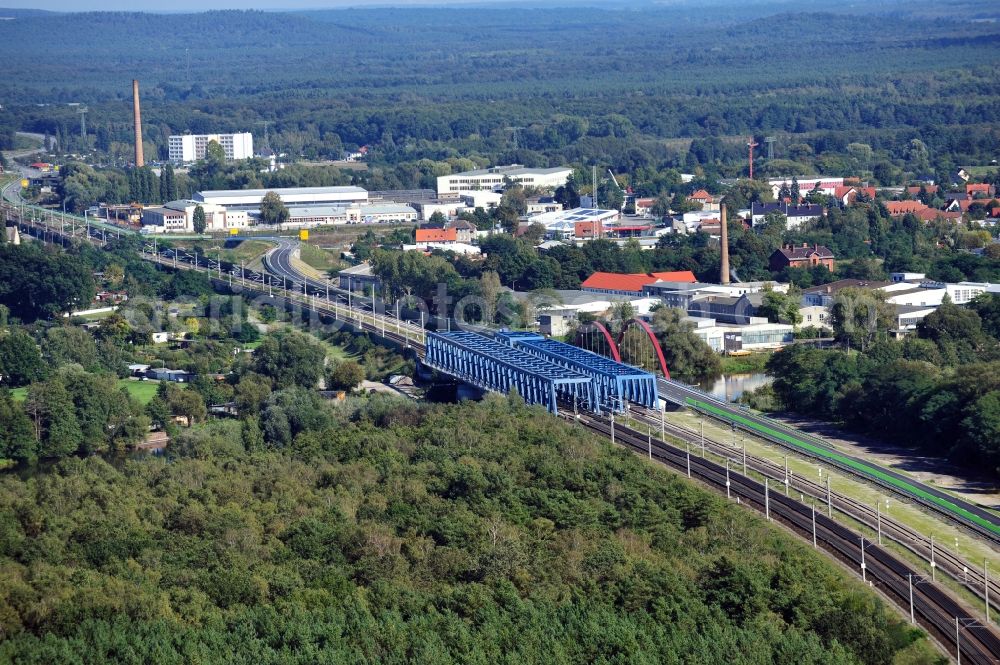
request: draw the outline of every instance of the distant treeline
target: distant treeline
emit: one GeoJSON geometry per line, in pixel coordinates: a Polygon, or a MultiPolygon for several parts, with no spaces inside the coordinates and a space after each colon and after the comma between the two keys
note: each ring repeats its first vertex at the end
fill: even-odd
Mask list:
{"type": "MultiPolygon", "coordinates": [[[[996,52],[1000,29],[989,23],[961,23],[886,15],[787,13],[771,4],[714,13],[675,8],[620,11],[594,9],[461,9],[351,10],[288,15],[253,12],[220,12],[183,16],[111,13],[27,17],[0,25],[8,69],[26,73],[8,80],[7,113],[15,128],[47,133],[67,153],[93,148],[127,161],[131,138],[129,77],[141,78],[146,138],[155,156],[166,159],[166,137],[172,133],[250,130],[260,144],[266,120],[273,149],[294,156],[338,158],[344,149],[371,144],[374,163],[389,165],[462,156],[484,162],[517,161],[529,164],[601,162],[619,171],[666,166],[737,174],[745,165],[744,134],[777,135],[774,157],[831,174],[848,166],[824,161],[854,141],[870,145],[876,154],[861,170],[874,171],[881,151],[902,156],[915,138],[928,148],[928,160],[905,166],[913,171],[947,171],[956,165],[988,161],[999,139],[1000,78],[988,55],[996,52]],[[77,110],[70,101],[89,105],[88,136],[81,138],[77,110]],[[670,137],[727,137],[731,139],[691,144],[658,141],[670,137]],[[171,46],[157,39],[128,39],[140,35],[171,34],[171,46]],[[110,63],[128,78],[109,76],[110,63]]],[[[403,187],[419,184],[404,174],[398,177],[403,187]]]]}

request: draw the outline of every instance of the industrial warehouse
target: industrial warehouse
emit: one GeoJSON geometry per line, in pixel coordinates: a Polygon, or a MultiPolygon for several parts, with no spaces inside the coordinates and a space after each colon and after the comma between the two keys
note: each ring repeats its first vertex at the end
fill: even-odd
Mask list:
{"type": "Polygon", "coordinates": [[[339,187],[318,187],[236,190],[208,190],[196,193],[191,200],[171,201],[163,205],[144,209],[142,215],[142,229],[144,233],[194,233],[194,210],[200,206],[205,214],[206,222],[205,231],[220,232],[261,224],[261,202],[267,193],[272,192],[277,195],[288,210],[289,218],[281,227],[288,229],[312,228],[323,225],[373,223],[415,223],[419,216],[418,211],[410,205],[379,200],[369,202],[369,192],[360,187],[343,186],[339,187]]]}

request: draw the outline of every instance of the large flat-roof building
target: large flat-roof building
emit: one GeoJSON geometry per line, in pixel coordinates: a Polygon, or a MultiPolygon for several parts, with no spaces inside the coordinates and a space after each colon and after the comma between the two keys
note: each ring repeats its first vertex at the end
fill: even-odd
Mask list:
{"type": "Polygon", "coordinates": [[[168,202],[161,206],[147,208],[142,211],[142,228],[144,233],[189,233],[194,231],[193,219],[196,208],[201,207],[205,215],[206,226],[205,230],[209,232],[217,232],[232,229],[240,229],[247,226],[248,220],[246,212],[237,210],[228,210],[222,206],[182,199],[168,202]]]}
{"type": "Polygon", "coordinates": [[[498,166],[437,177],[437,191],[439,196],[460,194],[465,192],[484,191],[497,191],[505,189],[510,184],[519,184],[525,187],[551,189],[565,185],[573,170],[568,167],[542,168],[531,168],[515,164],[506,166],[498,166]]]}
{"type": "Polygon", "coordinates": [[[220,205],[230,208],[258,211],[263,197],[269,192],[274,191],[287,206],[297,205],[308,206],[364,204],[368,203],[368,192],[363,188],[351,186],[335,186],[333,187],[314,187],[236,190],[209,190],[196,193],[194,197],[198,201],[220,205]]]}
{"type": "Polygon", "coordinates": [[[168,153],[170,162],[178,163],[193,162],[205,158],[208,143],[212,141],[218,142],[224,151],[227,160],[239,160],[253,157],[253,144],[252,135],[248,132],[229,134],[209,134],[199,135],[189,134],[168,136],[168,153]]]}
{"type": "MultiPolygon", "coordinates": [[[[417,222],[417,212],[409,206],[394,203],[360,204],[311,205],[287,205],[290,217],[284,226],[288,228],[310,228],[323,225],[346,224],[399,223],[417,222]]],[[[227,207],[230,211],[238,209],[233,207],[227,207]]]]}

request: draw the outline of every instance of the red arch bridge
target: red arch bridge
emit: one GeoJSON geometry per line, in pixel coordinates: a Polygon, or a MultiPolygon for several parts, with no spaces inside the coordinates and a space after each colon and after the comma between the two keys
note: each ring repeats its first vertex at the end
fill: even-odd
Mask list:
{"type": "Polygon", "coordinates": [[[670,374],[662,347],[659,341],[648,322],[639,318],[632,318],[624,324],[617,337],[613,336],[607,327],[599,321],[588,322],[578,328],[575,342],[576,346],[599,354],[608,356],[620,363],[627,359],[633,365],[654,365],[666,380],[670,380],[670,374]]]}

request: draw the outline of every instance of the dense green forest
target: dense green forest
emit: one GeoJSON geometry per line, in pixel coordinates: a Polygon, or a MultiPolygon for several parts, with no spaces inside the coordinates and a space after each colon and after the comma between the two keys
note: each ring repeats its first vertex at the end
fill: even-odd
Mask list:
{"type": "Polygon", "coordinates": [[[837,422],[887,441],[897,442],[995,476],[1000,472],[1000,296],[984,293],[965,308],[947,302],[919,322],[916,333],[899,342],[878,333],[891,327],[892,310],[874,296],[846,289],[831,311],[836,338],[855,352],[794,346],[772,355],[766,368],[775,378],[774,384],[744,398],[753,405],[774,410],[788,410],[837,422]],[[873,319],[875,326],[853,326],[853,319],[873,319]]]}
{"type": "Polygon", "coordinates": [[[180,434],[167,460],[143,459],[112,466],[98,457],[67,461],[25,479],[9,474],[0,478],[0,660],[19,663],[192,662],[277,663],[514,663],[842,663],[937,662],[925,639],[883,608],[881,601],[809,550],[735,506],[516,400],[493,396],[478,404],[430,408],[381,397],[319,407],[318,416],[285,445],[244,446],[239,421],[217,421],[180,434]]]}
{"type": "Polygon", "coordinates": [[[85,153],[95,149],[110,163],[127,161],[131,142],[130,78],[142,81],[147,155],[166,159],[166,136],[181,132],[252,131],[260,145],[266,120],[272,148],[291,157],[339,157],[343,149],[370,144],[372,172],[354,176],[373,189],[430,185],[438,171],[492,162],[604,164],[619,172],[672,167],[732,176],[745,169],[745,135],[776,135],[774,160],[760,166],[763,172],[818,171],[835,175],[860,167],[889,185],[905,172],[948,173],[963,163],[990,163],[998,141],[997,26],[989,7],[949,5],[950,13],[935,5],[884,3],[846,9],[806,3],[794,14],[783,5],[749,3],[739,6],[527,9],[493,7],[347,10],[290,14],[227,12],[186,15],[104,13],[28,16],[0,24],[0,49],[11,72],[0,125],[8,143],[12,129],[44,132],[65,152],[85,153]],[[843,159],[851,142],[869,146],[871,153],[859,166],[843,159]],[[85,103],[90,110],[87,137],[80,138],[77,111],[69,102],[85,103]],[[913,152],[914,139],[927,148],[913,152]]]}

